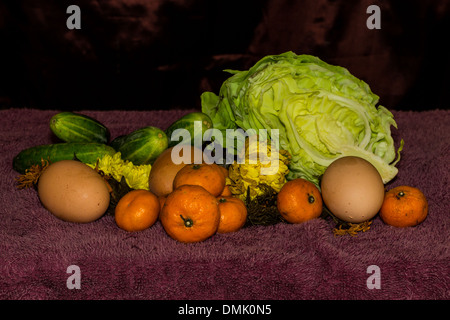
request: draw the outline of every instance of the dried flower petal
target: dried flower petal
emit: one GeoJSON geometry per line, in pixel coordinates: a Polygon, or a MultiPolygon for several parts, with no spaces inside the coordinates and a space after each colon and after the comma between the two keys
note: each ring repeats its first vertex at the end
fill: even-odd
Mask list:
{"type": "Polygon", "coordinates": [[[348,227],[344,227],[342,224],[337,227],[333,229],[333,234],[336,236],[340,236],[348,234],[352,236],[356,236],[359,232],[365,232],[369,230],[371,225],[373,221],[369,220],[361,223],[348,223],[348,227]]]}
{"type": "Polygon", "coordinates": [[[40,176],[42,173],[48,166],[50,164],[48,160],[41,159],[41,164],[36,165],[32,165],[30,168],[25,170],[25,173],[15,178],[15,179],[17,183],[17,188],[20,189],[24,189],[32,187],[36,185],[38,181],[40,176]]]}

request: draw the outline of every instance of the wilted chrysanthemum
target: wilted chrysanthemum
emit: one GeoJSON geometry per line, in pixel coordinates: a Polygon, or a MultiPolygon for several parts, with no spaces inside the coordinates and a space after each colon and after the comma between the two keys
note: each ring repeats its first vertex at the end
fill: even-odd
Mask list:
{"type": "Polygon", "coordinates": [[[123,171],[123,175],[128,185],[133,189],[142,189],[149,190],[149,174],[151,169],[151,165],[143,165],[135,166],[129,161],[128,165],[124,166],[123,171]]]}
{"type": "Polygon", "coordinates": [[[265,141],[261,142],[257,139],[255,140],[247,139],[245,147],[245,163],[240,163],[236,161],[229,166],[229,176],[227,183],[233,195],[245,200],[247,196],[247,190],[250,189],[250,201],[257,196],[263,194],[265,189],[261,185],[263,184],[271,187],[274,191],[279,192],[281,188],[286,182],[286,176],[289,171],[288,167],[290,156],[288,152],[284,150],[277,150],[265,141]],[[256,163],[252,163],[252,160],[256,160],[256,163]],[[271,162],[276,161],[276,163],[271,162]]]}
{"type": "Polygon", "coordinates": [[[123,176],[129,187],[133,189],[143,189],[148,190],[148,180],[151,168],[151,165],[133,165],[133,163],[129,161],[121,159],[121,153],[117,151],[113,156],[107,155],[98,160],[97,164],[87,164],[94,169],[97,165],[97,169],[101,171],[106,175],[109,175],[117,181],[121,181],[123,176]]]}

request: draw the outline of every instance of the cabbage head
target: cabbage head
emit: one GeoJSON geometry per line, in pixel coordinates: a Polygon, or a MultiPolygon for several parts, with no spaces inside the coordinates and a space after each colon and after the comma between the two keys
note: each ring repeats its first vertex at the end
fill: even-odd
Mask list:
{"type": "Polygon", "coordinates": [[[279,146],[290,153],[292,157],[289,167],[288,179],[304,178],[318,185],[322,174],[333,161],[343,156],[357,156],[365,159],[376,167],[385,183],[394,178],[399,170],[395,166],[400,158],[399,154],[403,144],[402,139],[397,158],[393,139],[391,135],[391,126],[398,128],[391,112],[380,104],[377,108],[379,97],[373,93],[367,84],[354,76],[345,68],[328,64],[317,57],[286,52],[282,54],[266,56],[247,71],[224,70],[232,74],[221,86],[219,95],[207,91],[201,95],[202,111],[210,116],[216,129],[222,130],[231,129],[266,129],[270,135],[270,129],[279,129],[279,146]]]}

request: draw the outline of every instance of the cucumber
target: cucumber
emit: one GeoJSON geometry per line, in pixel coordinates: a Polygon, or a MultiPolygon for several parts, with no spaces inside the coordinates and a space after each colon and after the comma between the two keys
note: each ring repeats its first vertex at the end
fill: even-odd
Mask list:
{"type": "Polygon", "coordinates": [[[139,129],[127,135],[120,136],[114,139],[110,144],[115,150],[121,153],[121,159],[130,161],[135,165],[152,164],[156,159],[168,146],[168,139],[164,131],[158,128],[150,126],[147,126],[139,129]]]}
{"type": "Polygon", "coordinates": [[[176,140],[172,142],[171,137],[173,132],[177,129],[187,129],[191,137],[190,141],[191,145],[194,145],[195,136],[201,135],[202,136],[196,139],[203,142],[203,136],[206,130],[213,128],[213,123],[210,117],[206,114],[202,112],[193,112],[187,114],[176,121],[169,126],[165,131],[166,134],[169,140],[169,147],[172,147],[179,143],[184,141],[176,140]],[[201,130],[194,131],[195,125],[195,121],[201,121],[201,130]]]}
{"type": "Polygon", "coordinates": [[[100,122],[88,116],[71,112],[62,112],[53,116],[50,121],[50,129],[57,137],[66,142],[94,142],[106,144],[108,142],[110,135],[109,130],[100,122]]]}
{"type": "Polygon", "coordinates": [[[105,144],[95,143],[78,143],[75,142],[71,143],[60,143],[36,146],[23,150],[13,158],[13,169],[22,174],[33,165],[41,164],[41,159],[47,160],[53,163],[62,160],[68,160],[77,159],[84,163],[94,164],[97,160],[105,155],[112,155],[116,152],[112,147],[105,144]]]}

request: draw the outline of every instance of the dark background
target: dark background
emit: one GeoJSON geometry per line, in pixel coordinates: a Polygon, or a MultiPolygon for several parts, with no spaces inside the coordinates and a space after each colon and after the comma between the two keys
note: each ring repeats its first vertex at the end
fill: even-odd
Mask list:
{"type": "Polygon", "coordinates": [[[179,108],[200,108],[200,94],[205,90],[218,92],[220,85],[229,75],[221,70],[228,68],[242,70],[247,69],[264,55],[293,51],[298,54],[313,54],[330,63],[346,67],[351,73],[367,82],[374,93],[380,95],[380,104],[394,110],[449,109],[448,98],[450,70],[449,65],[450,1],[440,0],[401,1],[397,0],[370,1],[326,0],[165,0],[45,1],[41,0],[11,1],[1,0],[0,5],[0,108],[30,108],[70,110],[95,109],[145,110],[179,108]],[[370,30],[366,27],[367,7],[376,3],[381,9],[381,30],[370,30]],[[81,10],[81,30],[70,30],[66,28],[67,6],[77,4],[81,10]]]}

